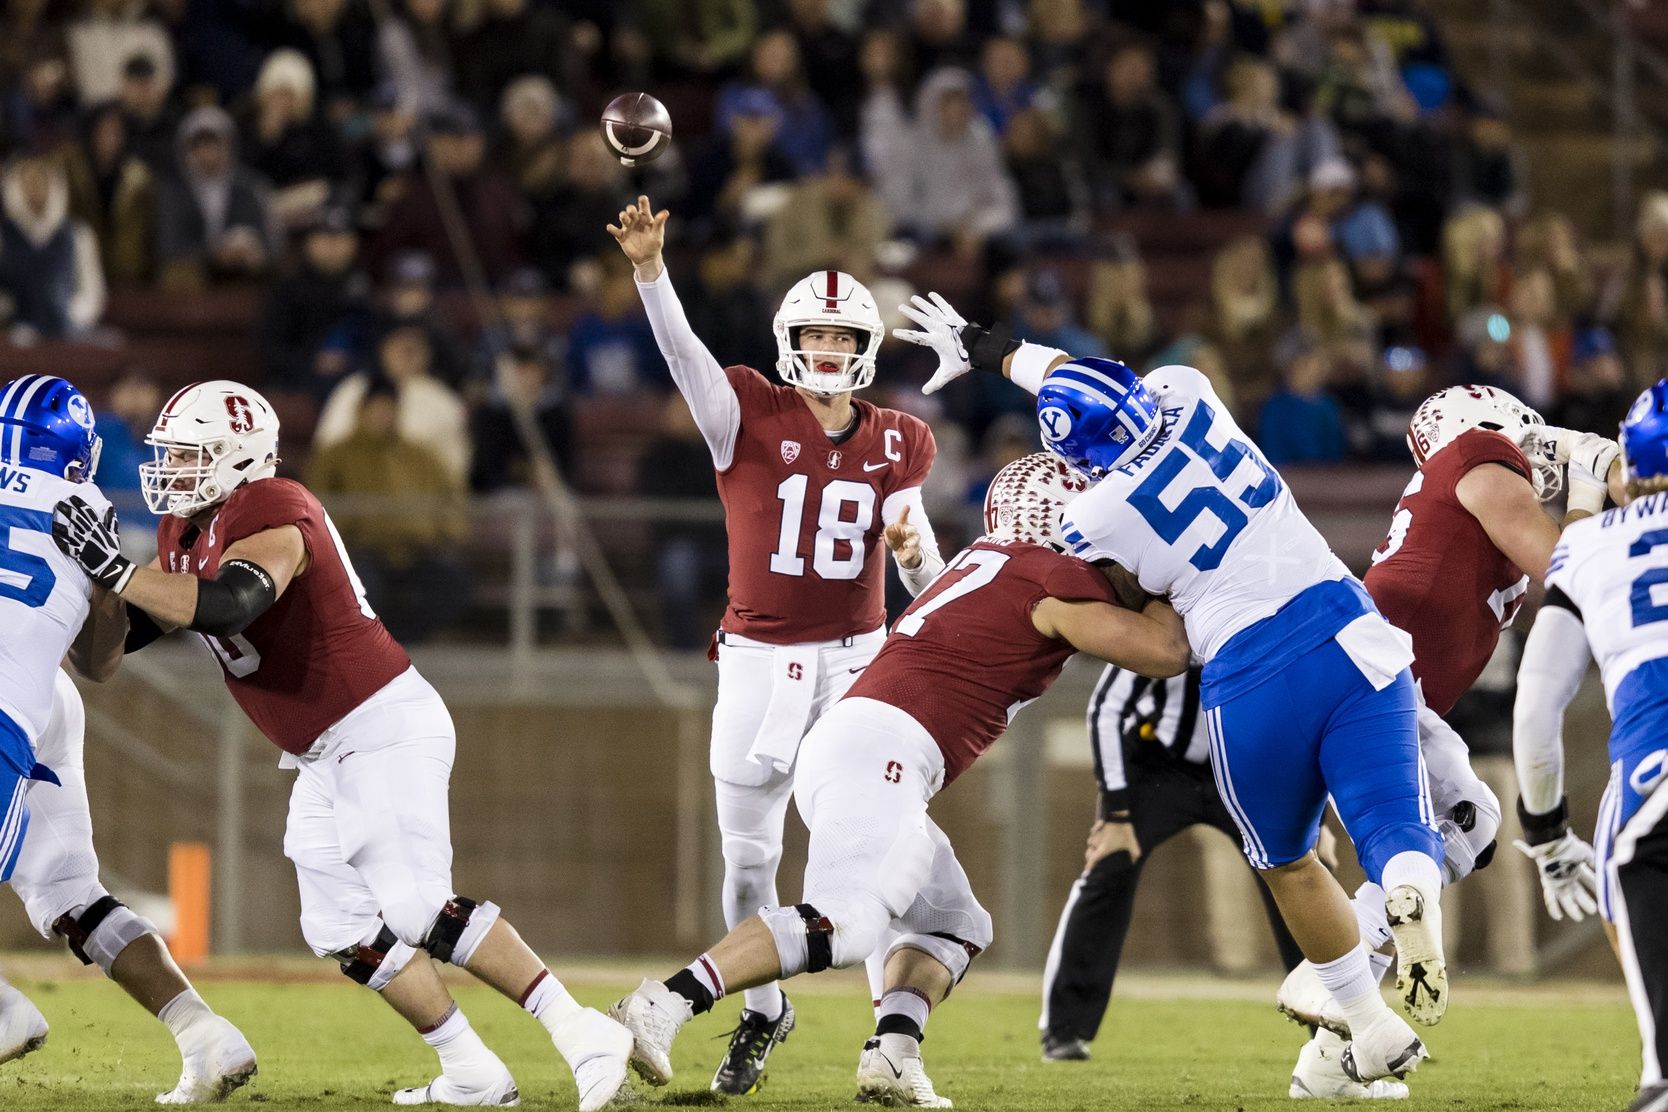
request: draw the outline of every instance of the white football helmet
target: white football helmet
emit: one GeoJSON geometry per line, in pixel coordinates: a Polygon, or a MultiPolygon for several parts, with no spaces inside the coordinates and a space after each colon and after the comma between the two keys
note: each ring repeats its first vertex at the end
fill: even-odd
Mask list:
{"type": "Polygon", "coordinates": [[[1563,474],[1542,439],[1547,426],[1539,413],[1502,389],[1481,385],[1464,385],[1447,388],[1427,398],[1415,412],[1406,435],[1406,443],[1418,466],[1470,429],[1483,429],[1503,435],[1523,451],[1531,466],[1532,484],[1539,499],[1552,498],[1562,487],[1563,474]]]}
{"type": "Polygon", "coordinates": [[[985,537],[1001,542],[1023,542],[1059,548],[1059,522],[1065,505],[1091,485],[1089,480],[1052,453],[1038,452],[1020,458],[1006,465],[991,481],[984,502],[985,537]]]}
{"type": "Polygon", "coordinates": [[[151,512],[187,518],[224,500],[245,483],[272,476],[276,470],[279,426],[276,414],[264,397],[245,385],[226,379],[193,384],[177,392],[165,405],[145,443],[154,449],[154,461],[140,466],[141,486],[151,512]]]}
{"type": "Polygon", "coordinates": [[[886,331],[870,291],[848,273],[831,270],[818,271],[791,286],[772,323],[778,349],[777,371],[786,383],[828,396],[863,388],[872,382],[875,371],[875,357],[886,331]],[[801,328],[821,324],[852,329],[859,336],[856,354],[809,351],[798,346],[798,335],[801,328]],[[831,361],[844,370],[824,371],[816,369],[816,362],[831,361]]]}

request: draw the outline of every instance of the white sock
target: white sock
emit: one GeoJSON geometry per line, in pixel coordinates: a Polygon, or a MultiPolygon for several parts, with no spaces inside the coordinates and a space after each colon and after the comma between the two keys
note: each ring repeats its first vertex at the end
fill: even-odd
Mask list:
{"type": "Polygon", "coordinates": [[[889,1016],[898,1016],[913,1023],[915,1030],[923,1033],[931,1011],[931,1006],[927,998],[918,990],[903,988],[886,991],[877,1009],[877,1031],[889,1016]]]}
{"type": "Polygon", "coordinates": [[[434,1025],[419,1032],[424,1041],[436,1051],[440,1061],[443,1074],[461,1080],[468,1079],[473,1075],[496,1075],[501,1066],[497,1058],[473,1030],[467,1018],[454,1003],[449,1011],[434,1025]]]}
{"type": "Polygon", "coordinates": [[[712,996],[714,1003],[726,995],[724,983],[716,965],[707,954],[703,953],[685,968],[712,996]]]}
{"type": "Polygon", "coordinates": [[[1384,977],[1394,963],[1394,954],[1374,951],[1368,953],[1368,959],[1372,975],[1376,984],[1382,984],[1384,977]]]}
{"type": "Polygon", "coordinates": [[[1442,871],[1437,861],[1425,853],[1413,851],[1404,851],[1394,855],[1385,865],[1381,873],[1380,885],[1386,892],[1403,885],[1410,885],[1419,890],[1429,904],[1438,902],[1442,886],[1442,871]]]}
{"type": "Polygon", "coordinates": [[[157,1018],[167,1026],[183,1054],[186,1050],[187,1032],[200,1020],[211,1017],[215,1014],[195,990],[188,987],[163,1006],[157,1014],[157,1018]]]}
{"type": "Polygon", "coordinates": [[[1382,887],[1367,881],[1358,888],[1352,900],[1352,906],[1360,926],[1363,941],[1369,951],[1376,951],[1392,938],[1388,924],[1385,906],[1385,892],[1382,887]]]}
{"type": "Polygon", "coordinates": [[[582,1013],[583,1009],[557,978],[546,969],[541,972],[523,994],[520,1001],[521,1006],[532,1015],[554,1036],[557,1025],[582,1013]]]}
{"type": "Polygon", "coordinates": [[[779,1018],[785,1009],[785,996],[780,988],[774,984],[757,988],[751,988],[744,991],[744,1006],[747,1010],[762,1015],[765,1019],[773,1021],[779,1018]]]}
{"type": "Polygon", "coordinates": [[[1319,978],[1337,1002],[1353,1029],[1358,1029],[1368,1025],[1388,1008],[1379,994],[1377,983],[1373,978],[1367,953],[1359,944],[1341,956],[1329,962],[1315,962],[1314,967],[1319,978]]]}

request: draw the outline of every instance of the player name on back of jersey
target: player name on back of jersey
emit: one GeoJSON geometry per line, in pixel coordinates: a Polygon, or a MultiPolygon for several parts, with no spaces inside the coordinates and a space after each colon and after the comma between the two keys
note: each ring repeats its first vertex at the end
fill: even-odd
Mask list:
{"type": "Polygon", "coordinates": [[[888,498],[921,485],[937,451],[929,428],[916,417],[853,398],[858,425],[836,444],[793,388],[773,384],[749,367],[726,368],[741,407],[741,428],[730,467],[718,473],[719,492],[726,509],[729,561],[729,606],[721,626],[725,631],[776,644],[823,642],[870,632],[884,624],[884,532],[888,498]]]}

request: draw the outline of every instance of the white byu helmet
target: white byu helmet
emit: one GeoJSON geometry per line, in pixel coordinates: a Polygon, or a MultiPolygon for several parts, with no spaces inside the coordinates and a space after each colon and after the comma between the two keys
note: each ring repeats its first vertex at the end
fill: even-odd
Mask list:
{"type": "Polygon", "coordinates": [[[825,396],[863,388],[872,382],[875,371],[875,357],[884,335],[884,326],[871,293],[864,285],[845,272],[824,269],[794,284],[787,292],[772,324],[779,353],[777,369],[784,382],[825,396]],[[810,351],[799,346],[800,329],[814,325],[829,325],[853,330],[858,336],[857,354],[810,351]],[[816,354],[845,368],[839,371],[816,370],[816,354]]]}
{"type": "Polygon", "coordinates": [[[1090,481],[1052,453],[1038,451],[1007,464],[992,480],[986,494],[984,505],[985,537],[1001,542],[1023,542],[1059,548],[1059,521],[1066,504],[1090,487],[1090,481]]]}
{"type": "Polygon", "coordinates": [[[224,500],[244,483],[272,476],[276,470],[279,426],[276,414],[264,397],[245,385],[227,380],[216,380],[187,386],[168,399],[145,443],[154,449],[154,461],[140,466],[141,485],[151,512],[187,518],[224,500]]]}
{"type": "Polygon", "coordinates": [[[1407,445],[1417,464],[1422,467],[1431,456],[1469,430],[1478,428],[1499,433],[1518,446],[1531,464],[1531,480],[1538,497],[1544,500],[1556,494],[1562,485],[1562,471],[1542,450],[1541,439],[1546,427],[1540,414],[1504,390],[1484,385],[1464,385],[1447,388],[1427,398],[1413,415],[1406,438],[1407,445]]]}

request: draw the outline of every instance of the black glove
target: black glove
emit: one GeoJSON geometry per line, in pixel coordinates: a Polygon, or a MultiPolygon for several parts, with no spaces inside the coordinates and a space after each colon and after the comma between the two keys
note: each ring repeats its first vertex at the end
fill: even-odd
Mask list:
{"type": "Polygon", "coordinates": [[[101,518],[90,504],[78,495],[73,495],[54,506],[52,536],[59,549],[77,563],[95,584],[120,594],[130,580],[136,565],[120,554],[119,534],[115,512],[113,507],[101,518]]]}

